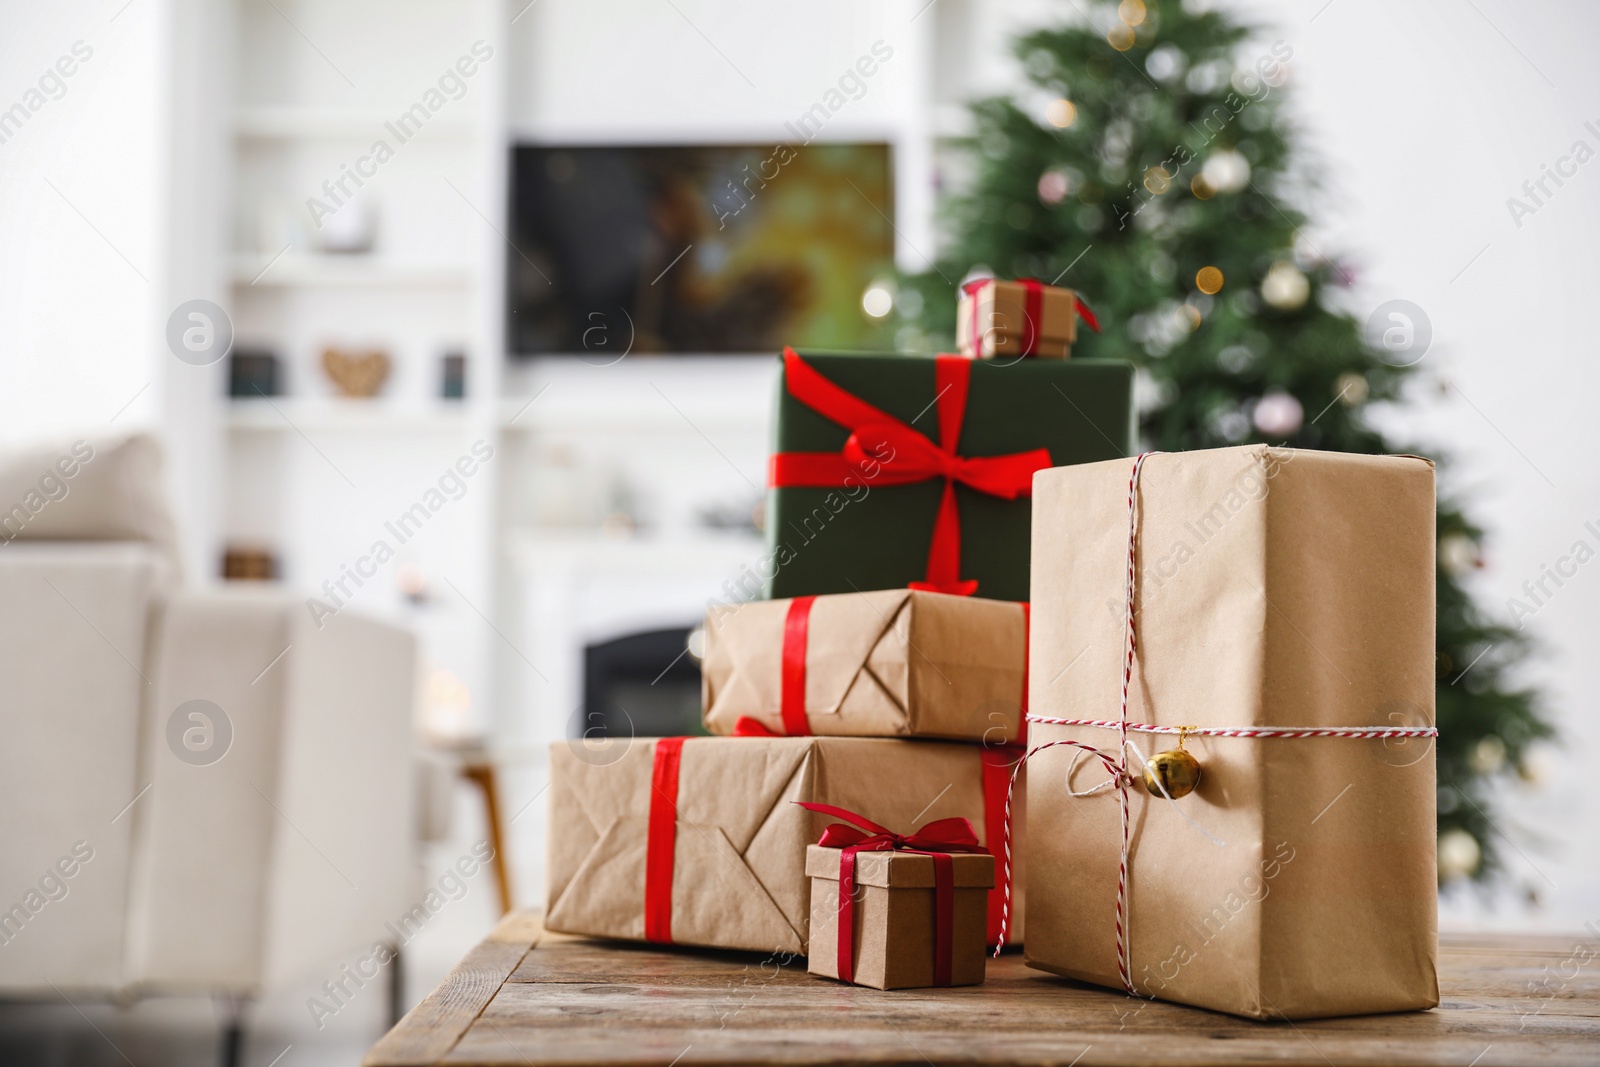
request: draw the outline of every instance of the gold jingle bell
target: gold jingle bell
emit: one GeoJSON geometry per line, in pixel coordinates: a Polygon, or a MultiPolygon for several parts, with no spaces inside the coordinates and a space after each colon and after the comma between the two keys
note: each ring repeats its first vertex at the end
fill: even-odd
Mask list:
{"type": "Polygon", "coordinates": [[[1198,760],[1183,748],[1187,728],[1180,728],[1178,749],[1153,754],[1146,763],[1143,774],[1143,781],[1148,792],[1157,797],[1168,796],[1175,799],[1188,795],[1198,786],[1201,776],[1201,766],[1198,760]]]}

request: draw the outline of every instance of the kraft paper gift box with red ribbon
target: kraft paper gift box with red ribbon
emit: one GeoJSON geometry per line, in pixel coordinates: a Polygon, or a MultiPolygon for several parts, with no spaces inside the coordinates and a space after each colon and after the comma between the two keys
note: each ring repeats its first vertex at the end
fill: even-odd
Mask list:
{"type": "Polygon", "coordinates": [[[1077,322],[1080,317],[1097,333],[1100,327],[1093,313],[1071,289],[1049,286],[1031,278],[1008,280],[981,278],[963,284],[958,300],[957,331],[959,354],[975,358],[1033,357],[1068,359],[1077,335],[1077,322]]]}
{"type": "Polygon", "coordinates": [[[1435,507],[1433,466],[1423,458],[1344,455],[1257,445],[1123,460],[1047,471],[1036,479],[1029,790],[1028,963],[1068,977],[1253,1018],[1306,1018],[1427,1008],[1437,1004],[1434,713],[1435,507]],[[1197,760],[1199,785],[1184,796],[1180,779],[1159,772],[1197,760]],[[1141,772],[1151,760],[1163,790],[1153,796],[1141,772]]]}
{"type": "Polygon", "coordinates": [[[758,567],[773,598],[907,587],[1017,601],[1027,600],[1032,474],[1047,467],[1115,458],[1130,453],[1133,439],[1132,365],[1115,360],[1020,360],[1010,364],[955,357],[786,353],[779,387],[766,519],[768,549],[758,567]]]}
{"type": "Polygon", "coordinates": [[[987,899],[994,884],[994,858],[978,843],[971,824],[963,818],[936,820],[903,837],[854,813],[823,805],[807,805],[808,809],[842,820],[829,825],[818,843],[807,850],[807,872],[812,880],[812,943],[807,965],[810,973],[881,989],[974,985],[983,982],[987,899]]]}
{"type": "Polygon", "coordinates": [[[1027,604],[904,589],[714,606],[707,615],[702,669],[705,725],[713,734],[818,735],[943,738],[1006,744],[1021,736],[1026,662],[1027,604]]]}
{"type": "MultiPolygon", "coordinates": [[[[551,746],[547,927],[560,932],[652,942],[805,954],[811,929],[807,847],[820,840],[829,819],[794,802],[822,803],[846,809],[885,826],[914,826],[924,821],[958,817],[970,820],[982,841],[998,841],[1015,751],[946,742],[851,738],[740,738],[636,739],[591,748],[578,741],[551,746]]],[[[991,891],[985,928],[999,936],[1001,895],[991,891]]],[[[1009,944],[1022,940],[1019,926],[1008,934],[1009,944]]],[[[1013,810],[1014,829],[1024,816],[1013,810]]]]}

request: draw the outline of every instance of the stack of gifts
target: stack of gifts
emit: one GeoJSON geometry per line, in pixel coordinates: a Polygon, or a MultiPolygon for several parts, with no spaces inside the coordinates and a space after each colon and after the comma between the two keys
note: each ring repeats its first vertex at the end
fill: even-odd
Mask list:
{"type": "MultiPolygon", "coordinates": [[[[566,933],[808,955],[813,973],[883,988],[981,982],[984,944],[1022,941],[1025,854],[1014,832],[1008,863],[1001,854],[1010,788],[1025,732],[1031,496],[1034,474],[1048,468],[1127,455],[1133,432],[1132,367],[1113,361],[798,353],[783,353],[767,514],[766,600],[712,607],[704,626],[704,723],[715,738],[638,739],[602,761],[566,744],[552,747],[548,927],[566,933]]],[[[1046,337],[1062,334],[1060,291],[1047,290],[1037,319],[1046,337]]],[[[1009,813],[1015,830],[1024,824],[1020,794],[1009,813]]]]}
{"type": "Polygon", "coordinates": [[[580,748],[553,749],[549,927],[563,932],[807,955],[812,973],[881,988],[980,983],[984,948],[1023,943],[1029,966],[1113,989],[1258,1018],[1305,1018],[1426,1008],[1437,1004],[1434,739],[1434,496],[1432,464],[1420,458],[1340,455],[1257,446],[1133,457],[1132,368],[1122,363],[1064,358],[1081,305],[1075,295],[1030,283],[983,282],[962,293],[967,355],[932,358],[784,353],[768,508],[768,600],[713,607],[705,623],[704,723],[714,738],[635,740],[612,762],[587,763],[580,748]]]}

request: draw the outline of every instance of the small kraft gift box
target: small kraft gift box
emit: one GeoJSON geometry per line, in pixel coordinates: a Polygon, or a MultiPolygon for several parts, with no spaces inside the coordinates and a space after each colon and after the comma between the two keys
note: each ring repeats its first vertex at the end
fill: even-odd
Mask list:
{"type": "Polygon", "coordinates": [[[1092,312],[1072,290],[1050,286],[1031,278],[1011,280],[980,278],[963,284],[958,302],[957,331],[959,354],[972,358],[1037,357],[1062,360],[1069,358],[1076,335],[1079,317],[1097,333],[1100,325],[1092,312]]]}
{"type": "Polygon", "coordinates": [[[1026,668],[1027,604],[900,589],[714,606],[707,615],[702,669],[704,722],[711,733],[772,736],[841,735],[891,737],[936,737],[1004,745],[1020,737],[1026,668]]]}
{"type": "Polygon", "coordinates": [[[812,879],[809,973],[880,989],[976,985],[984,981],[987,892],[994,884],[994,858],[978,844],[970,822],[961,818],[938,819],[903,837],[854,813],[823,805],[803,804],[808,809],[844,820],[828,826],[820,842],[807,850],[807,873],[812,879]]]}
{"type": "MultiPolygon", "coordinates": [[[[632,738],[592,747],[578,741],[551,745],[547,927],[553,931],[663,943],[804,954],[811,931],[807,847],[819,840],[829,819],[794,802],[817,803],[852,812],[883,826],[909,826],[926,819],[965,819],[977,828],[981,844],[1003,837],[1007,794],[1017,755],[1011,748],[913,740],[825,737],[632,738]]],[[[1002,896],[998,891],[986,893],[985,933],[1000,936],[1002,896]]],[[[1014,835],[1026,813],[1012,808],[1014,835]]],[[[1008,943],[1020,943],[1022,928],[1009,929],[1008,943]]],[[[1013,847],[1019,877],[1026,859],[1013,847]]],[[[1015,901],[1010,912],[1020,917],[1026,902],[1015,901]]]]}
{"type": "Polygon", "coordinates": [[[1134,424],[1132,365],[1114,360],[978,360],[960,357],[786,352],[778,392],[766,518],[767,550],[750,584],[759,579],[771,599],[907,587],[1012,601],[1027,601],[1032,477],[1046,467],[1116,458],[1131,453],[1134,424]]]}
{"type": "Polygon", "coordinates": [[[1435,502],[1433,465],[1418,457],[1348,455],[1254,445],[1142,457],[1043,472],[1036,481],[1030,698],[1028,964],[1071,978],[1251,1018],[1309,1018],[1421,1009],[1437,1006],[1435,808],[1435,502]]]}

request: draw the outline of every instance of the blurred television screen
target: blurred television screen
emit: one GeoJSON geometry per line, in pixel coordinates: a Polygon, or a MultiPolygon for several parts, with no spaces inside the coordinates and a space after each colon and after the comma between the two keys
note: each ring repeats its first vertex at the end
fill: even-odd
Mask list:
{"type": "Polygon", "coordinates": [[[599,147],[515,146],[512,157],[507,340],[512,355],[579,354],[589,358],[617,358],[623,353],[759,353],[787,346],[833,349],[885,349],[892,347],[887,302],[863,298],[868,289],[891,276],[894,258],[892,160],[887,143],[599,147]]]}

